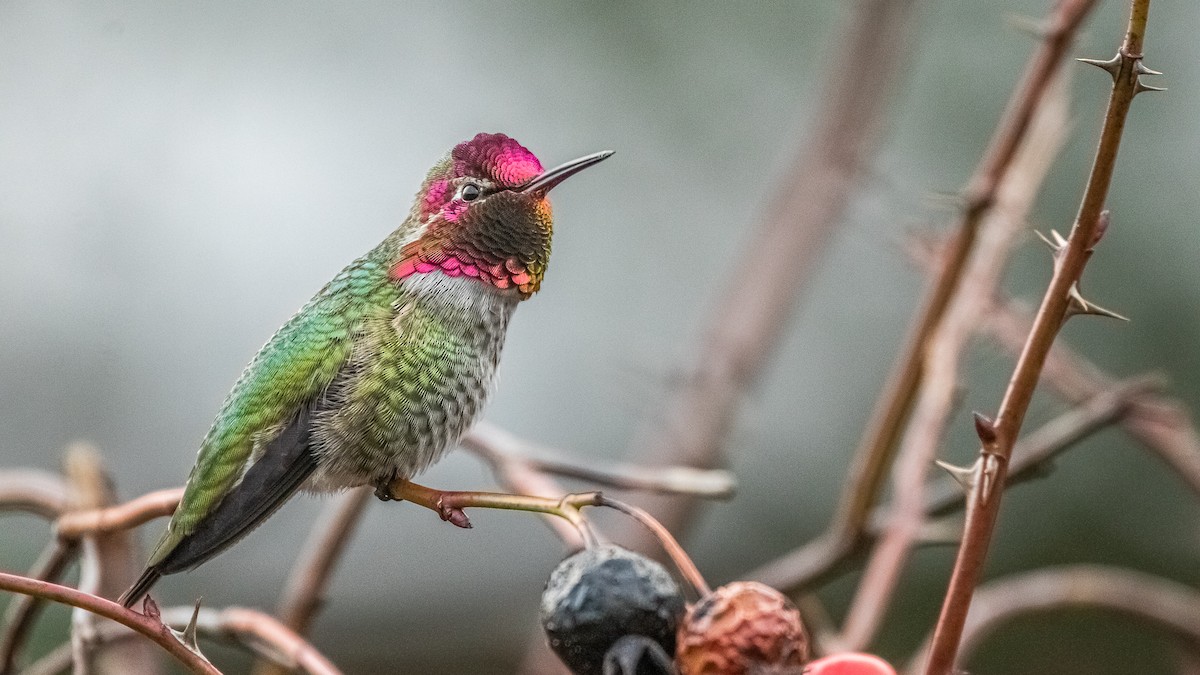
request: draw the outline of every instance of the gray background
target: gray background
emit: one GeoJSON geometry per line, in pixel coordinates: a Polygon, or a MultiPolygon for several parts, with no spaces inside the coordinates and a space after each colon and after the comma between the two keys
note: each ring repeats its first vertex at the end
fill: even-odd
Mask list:
{"type": "MultiPolygon", "coordinates": [[[[556,249],[543,292],[517,312],[489,420],[582,457],[624,457],[629,438],[671,389],[714,300],[727,283],[755,293],[755,269],[737,268],[750,225],[804,135],[850,4],[832,2],[690,3],[287,2],[127,3],[7,0],[0,5],[0,455],[4,466],[56,467],[65,443],[86,438],[102,448],[124,496],[181,483],[215,410],[240,369],[271,332],[344,264],[373,245],[398,223],[427,167],[453,144],[482,130],[507,132],[551,165],[593,150],[615,149],[618,156],[556,192],[556,249]]],[[[708,507],[688,546],[713,582],[728,580],[815,535],[826,523],[852,448],[923,285],[898,247],[906,233],[951,219],[932,195],[958,190],[977,159],[1034,40],[1005,23],[1010,13],[1043,16],[1050,2],[926,2],[909,75],[895,101],[885,143],[766,378],[740,417],[730,450],[743,489],[735,502],[708,507]]],[[[314,641],[349,672],[511,673],[529,634],[540,588],[561,549],[533,516],[479,512],[472,532],[456,531],[413,506],[374,504],[334,583],[314,641]]],[[[1146,60],[1172,91],[1135,102],[1111,198],[1115,221],[1086,278],[1091,298],[1134,318],[1131,324],[1072,321],[1064,337],[1120,375],[1161,367],[1188,404],[1200,403],[1196,269],[1200,160],[1195,153],[1200,5],[1182,0],[1154,2],[1146,60]]],[[[1197,507],[1176,478],[1119,432],[1107,432],[1065,457],[1051,479],[1019,489],[1007,500],[989,575],[1073,561],[1110,561],[1198,583],[1197,507]]],[[[1059,673],[1159,672],[1173,663],[1166,639],[1120,622],[1072,614],[1030,622],[1004,633],[983,656],[977,672],[1015,673],[1046,669],[1050,652],[1059,673]]],[[[158,592],[162,602],[271,606],[322,500],[299,498],[239,546],[193,573],[167,579],[158,592]]],[[[1036,209],[1035,226],[1066,230],[1078,202],[1108,89],[1104,74],[1079,67],[1073,87],[1074,133],[1036,209]]],[[[887,657],[905,656],[931,624],[944,586],[951,551],[920,551],[877,648],[887,657]]],[[[995,410],[1011,362],[985,346],[969,359],[969,388],[942,456],[962,460],[974,453],[966,410],[995,410]]],[[[0,568],[26,568],[46,539],[45,527],[32,519],[5,516],[0,527],[0,568]]],[[[1125,2],[1109,2],[1090,21],[1075,54],[1109,57],[1123,32],[1125,2]]],[[[1050,273],[1044,249],[1027,242],[1007,280],[1015,295],[1037,298],[1050,273]]],[[[425,475],[427,484],[462,488],[491,486],[489,472],[460,453],[425,475]]],[[[823,594],[839,614],[854,584],[850,576],[823,594]]],[[[1052,397],[1036,399],[1030,425],[1063,409],[1052,397]]],[[[61,626],[66,612],[55,609],[42,626],[61,626]]],[[[44,627],[39,649],[60,633],[44,627]]]]}

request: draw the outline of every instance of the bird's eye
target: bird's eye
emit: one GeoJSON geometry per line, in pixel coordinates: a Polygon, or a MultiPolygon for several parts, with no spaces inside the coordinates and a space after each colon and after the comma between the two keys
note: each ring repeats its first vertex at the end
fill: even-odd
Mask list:
{"type": "Polygon", "coordinates": [[[478,199],[481,195],[481,190],[479,186],[473,183],[467,183],[462,187],[461,197],[463,201],[469,202],[478,199]]]}

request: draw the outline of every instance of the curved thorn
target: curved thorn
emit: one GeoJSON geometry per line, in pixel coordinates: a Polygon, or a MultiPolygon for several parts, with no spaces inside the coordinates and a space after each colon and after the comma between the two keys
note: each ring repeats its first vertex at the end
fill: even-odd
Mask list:
{"type": "Polygon", "coordinates": [[[188,649],[198,654],[201,654],[197,640],[197,624],[203,598],[202,596],[196,601],[192,615],[188,623],[182,631],[181,640],[188,649]]]}
{"type": "Polygon", "coordinates": [[[1163,75],[1163,73],[1149,68],[1140,60],[1136,62],[1135,68],[1136,72],[1140,75],[1163,75]]]}
{"type": "Polygon", "coordinates": [[[1113,311],[1090,302],[1083,298],[1076,283],[1071,286],[1069,292],[1069,302],[1065,319],[1075,315],[1090,315],[1106,317],[1126,321],[1131,319],[1113,311]]]}
{"type": "Polygon", "coordinates": [[[1081,58],[1075,59],[1082,63],[1095,66],[1109,73],[1115,81],[1120,69],[1121,61],[1120,54],[1108,60],[1081,58]]]}
{"type": "Polygon", "coordinates": [[[1145,92],[1159,92],[1168,90],[1164,87],[1157,87],[1145,84],[1139,79],[1136,84],[1134,91],[1135,95],[1145,92]]]}
{"type": "Polygon", "coordinates": [[[962,467],[940,460],[935,460],[935,464],[949,474],[960,486],[965,492],[969,492],[973,488],[975,477],[977,464],[970,467],[962,467]]]}

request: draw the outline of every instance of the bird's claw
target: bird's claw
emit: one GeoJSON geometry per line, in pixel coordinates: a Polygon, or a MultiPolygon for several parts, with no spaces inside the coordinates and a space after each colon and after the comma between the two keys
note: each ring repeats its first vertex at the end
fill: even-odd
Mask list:
{"type": "Polygon", "coordinates": [[[461,508],[449,506],[440,498],[436,505],[438,513],[442,520],[450,523],[460,528],[469,529],[473,527],[468,516],[461,508]]]}
{"type": "Polygon", "coordinates": [[[391,480],[386,481],[382,481],[375,485],[374,496],[381,501],[386,502],[393,501],[390,485],[391,485],[391,480]]]}

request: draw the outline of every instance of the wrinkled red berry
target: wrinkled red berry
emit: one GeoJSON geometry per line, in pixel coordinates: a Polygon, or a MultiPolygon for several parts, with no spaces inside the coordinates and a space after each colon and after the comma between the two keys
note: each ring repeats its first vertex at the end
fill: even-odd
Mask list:
{"type": "Polygon", "coordinates": [[[676,656],[676,665],[681,675],[747,675],[760,673],[801,674],[808,657],[808,640],[798,611],[788,598],[770,587],[754,582],[734,582],[715,590],[691,607],[680,626],[676,656]]]}

